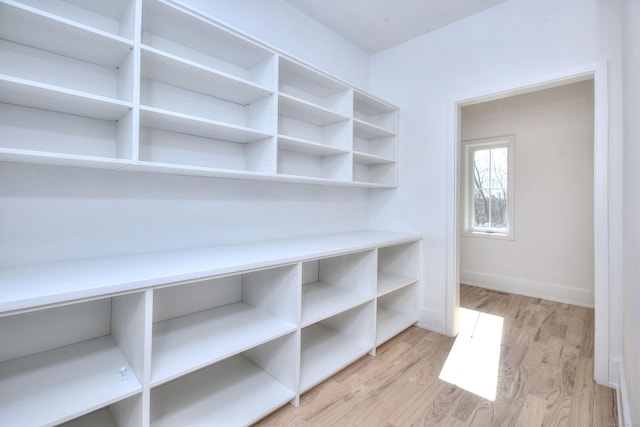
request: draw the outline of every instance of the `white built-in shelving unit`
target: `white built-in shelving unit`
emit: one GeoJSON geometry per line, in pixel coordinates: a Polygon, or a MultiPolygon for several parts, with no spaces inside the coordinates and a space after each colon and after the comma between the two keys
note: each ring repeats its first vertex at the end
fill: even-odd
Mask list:
{"type": "Polygon", "coordinates": [[[418,287],[420,250],[419,242],[409,242],[404,244],[388,246],[378,249],[377,293],[376,345],[380,345],[401,331],[415,323],[418,309],[417,298],[418,287]]]}
{"type": "Polygon", "coordinates": [[[184,425],[249,425],[288,402],[297,405],[300,395],[366,354],[374,354],[377,345],[416,322],[420,242],[418,236],[385,232],[366,231],[256,243],[9,267],[0,271],[0,421],[13,427],[34,426],[149,427],[184,425]]]}
{"type": "Polygon", "coordinates": [[[89,0],[0,0],[0,160],[153,172],[380,188],[397,187],[397,108],[217,23],[215,19],[171,0],[114,0],[106,3],[89,0]]]}
{"type": "Polygon", "coordinates": [[[397,178],[397,143],[398,113],[397,109],[365,93],[355,91],[353,107],[353,179],[357,182],[364,182],[385,185],[395,185],[397,178]]]}

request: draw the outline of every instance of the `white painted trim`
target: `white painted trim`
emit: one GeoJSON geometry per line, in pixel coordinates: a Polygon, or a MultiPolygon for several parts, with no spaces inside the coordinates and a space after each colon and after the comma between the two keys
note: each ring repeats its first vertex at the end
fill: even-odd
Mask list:
{"type": "Polygon", "coordinates": [[[457,319],[459,304],[459,244],[461,235],[460,228],[460,187],[459,183],[460,167],[460,111],[462,106],[544,89],[590,79],[594,80],[594,249],[595,260],[594,282],[595,331],[594,344],[594,377],[599,384],[609,384],[610,327],[609,293],[609,212],[612,208],[608,190],[609,180],[609,156],[608,79],[606,62],[585,65],[544,75],[529,77],[503,85],[481,89],[474,93],[461,94],[450,99],[448,111],[447,178],[447,248],[446,255],[447,281],[445,322],[447,335],[457,335],[457,319]]]}
{"type": "Polygon", "coordinates": [[[444,335],[452,336],[446,332],[444,319],[445,317],[443,312],[438,312],[423,308],[421,308],[420,311],[419,321],[416,325],[421,328],[435,332],[444,335]]]}
{"type": "Polygon", "coordinates": [[[594,308],[594,292],[564,285],[534,281],[518,278],[487,274],[475,272],[460,271],[460,283],[488,289],[521,295],[585,307],[594,308]]]}
{"type": "Polygon", "coordinates": [[[618,416],[618,426],[631,426],[638,425],[633,423],[630,409],[630,405],[624,372],[624,365],[618,360],[618,383],[616,389],[617,406],[618,416]]]}

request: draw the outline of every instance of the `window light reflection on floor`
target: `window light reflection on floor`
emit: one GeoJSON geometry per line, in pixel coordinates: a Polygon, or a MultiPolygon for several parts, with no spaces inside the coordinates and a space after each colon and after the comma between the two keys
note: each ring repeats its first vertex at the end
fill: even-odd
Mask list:
{"type": "Polygon", "coordinates": [[[486,399],[494,401],[496,397],[496,393],[500,360],[503,322],[502,317],[460,307],[459,312],[459,334],[456,339],[439,377],[442,380],[455,385],[486,399]]]}

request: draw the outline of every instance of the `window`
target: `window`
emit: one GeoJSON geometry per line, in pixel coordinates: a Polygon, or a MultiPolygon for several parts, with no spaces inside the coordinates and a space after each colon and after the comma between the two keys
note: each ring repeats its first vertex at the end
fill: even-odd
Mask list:
{"type": "Polygon", "coordinates": [[[499,237],[504,238],[513,238],[513,148],[514,140],[513,136],[466,141],[464,143],[465,163],[466,167],[464,231],[466,235],[499,237]]]}

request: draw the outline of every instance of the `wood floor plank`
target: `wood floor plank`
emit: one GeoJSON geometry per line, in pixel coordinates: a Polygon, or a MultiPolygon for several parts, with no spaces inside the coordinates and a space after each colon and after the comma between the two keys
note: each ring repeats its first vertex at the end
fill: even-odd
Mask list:
{"type": "MultiPolygon", "coordinates": [[[[478,320],[484,314],[484,320],[471,325],[476,329],[460,339],[469,341],[465,347],[472,353],[456,356],[479,372],[485,369],[479,358],[486,357],[489,364],[492,353],[498,357],[495,384],[495,399],[489,399],[440,379],[443,368],[455,350],[455,339],[416,327],[411,327],[378,348],[376,357],[366,356],[303,395],[298,408],[287,405],[259,422],[258,426],[298,427],[331,426],[395,427],[444,426],[456,427],[517,426],[613,426],[616,422],[615,391],[595,383],[593,379],[593,310],[534,298],[508,294],[462,285],[460,289],[461,307],[475,311],[478,320]],[[495,337],[490,328],[502,326],[501,339],[495,351],[484,351],[483,340],[491,340],[495,347],[495,337]]],[[[487,364],[486,369],[496,369],[487,364]]]]}

